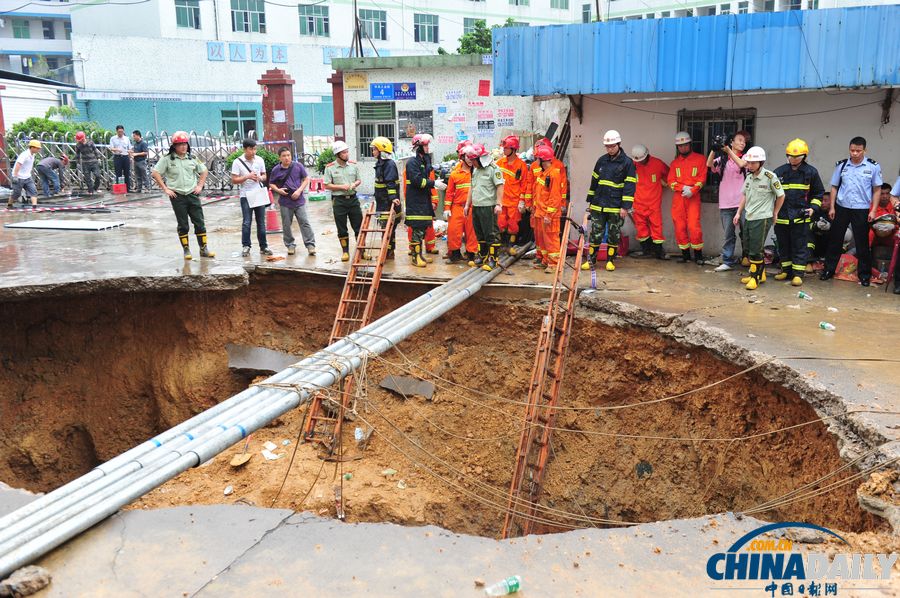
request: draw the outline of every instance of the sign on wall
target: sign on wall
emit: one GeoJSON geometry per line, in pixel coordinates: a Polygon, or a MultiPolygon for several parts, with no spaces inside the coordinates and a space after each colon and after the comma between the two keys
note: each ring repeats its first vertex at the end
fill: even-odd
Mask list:
{"type": "Polygon", "coordinates": [[[428,110],[422,111],[398,111],[399,138],[410,138],[419,133],[434,133],[433,112],[428,110]]]}
{"type": "Polygon", "coordinates": [[[365,90],[368,86],[368,74],[365,72],[346,72],[344,75],[344,90],[365,90]]]}
{"type": "MultiPolygon", "coordinates": [[[[227,56],[229,62],[247,62],[248,60],[253,62],[264,63],[269,61],[269,46],[262,44],[229,43],[214,41],[207,41],[207,61],[225,61],[227,56]]],[[[288,63],[287,45],[271,45],[271,63],[288,63]]]]}
{"type": "Polygon", "coordinates": [[[416,83],[372,83],[369,85],[370,91],[370,101],[416,100],[416,83]]]}

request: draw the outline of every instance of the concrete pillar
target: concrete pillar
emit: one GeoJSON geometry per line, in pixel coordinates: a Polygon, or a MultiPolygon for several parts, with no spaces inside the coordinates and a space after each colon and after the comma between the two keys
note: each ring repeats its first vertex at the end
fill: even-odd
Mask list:
{"type": "Polygon", "coordinates": [[[282,141],[292,139],[292,133],[294,122],[294,108],[292,87],[295,82],[285,71],[277,68],[266,71],[257,82],[263,87],[262,105],[263,109],[263,123],[264,139],[270,141],[282,141]]]}
{"type": "Polygon", "coordinates": [[[333,94],[332,93],[334,126],[334,132],[335,140],[346,140],[345,119],[344,91],[343,82],[343,75],[342,71],[335,71],[327,81],[332,84],[333,94]]]}

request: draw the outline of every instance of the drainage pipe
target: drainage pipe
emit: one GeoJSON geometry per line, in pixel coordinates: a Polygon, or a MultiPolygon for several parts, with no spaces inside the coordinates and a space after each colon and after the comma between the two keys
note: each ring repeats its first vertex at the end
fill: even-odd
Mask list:
{"type": "MultiPolygon", "coordinates": [[[[29,505],[0,520],[0,528],[6,532],[7,523],[21,522],[14,537],[0,542],[0,576],[4,576],[18,568],[29,563],[112,514],[129,503],[188,469],[203,463],[269,422],[306,401],[317,388],[330,386],[357,369],[367,353],[383,353],[468,299],[499,273],[499,268],[491,272],[472,270],[437,288],[359,331],[304,360],[309,365],[324,365],[326,369],[313,371],[289,368],[269,378],[267,382],[283,382],[300,386],[300,390],[254,387],[191,419],[150,441],[125,453],[83,477],[88,481],[76,480],[45,497],[41,504],[22,513],[29,505]],[[108,470],[118,473],[104,485],[87,495],[88,486],[106,475],[108,470]],[[223,414],[239,415],[241,419],[228,425],[213,423],[223,414]],[[151,467],[145,468],[140,459],[152,453],[164,453],[154,456],[151,467]],[[79,490],[77,503],[63,500],[79,490]],[[332,354],[340,350],[342,359],[332,354]],[[191,430],[200,431],[200,435],[191,434],[191,430]],[[29,525],[23,529],[26,517],[29,525]]],[[[504,266],[510,265],[517,258],[504,258],[504,266]]]]}

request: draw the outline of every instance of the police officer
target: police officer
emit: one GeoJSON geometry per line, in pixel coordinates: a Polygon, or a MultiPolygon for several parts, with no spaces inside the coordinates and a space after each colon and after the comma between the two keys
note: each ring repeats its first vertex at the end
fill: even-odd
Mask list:
{"type": "Polygon", "coordinates": [[[431,258],[423,259],[421,254],[426,231],[432,224],[434,216],[434,207],[432,201],[432,189],[445,190],[447,185],[440,180],[436,180],[432,164],[430,144],[433,138],[430,134],[424,133],[415,135],[412,140],[412,146],[415,152],[414,156],[407,160],[405,167],[405,178],[406,224],[412,231],[411,235],[410,250],[411,264],[417,267],[425,267],[431,258]]]}
{"type": "Polygon", "coordinates": [[[607,229],[607,255],[606,270],[611,271],[615,270],[614,260],[620,240],[620,230],[626,216],[632,209],[637,178],[634,162],[621,150],[621,136],[617,130],[609,130],[604,134],[603,141],[607,152],[597,160],[593,172],[587,199],[589,205],[591,224],[590,244],[588,261],[582,264],[582,270],[591,269],[596,262],[598,251],[603,238],[604,228],[607,229]]]}
{"type": "Polygon", "coordinates": [[[817,170],[806,162],[809,151],[808,143],[798,138],[790,142],[786,149],[787,163],[775,169],[774,174],[778,177],[785,194],[784,202],[780,212],[776,215],[775,230],[782,271],[775,276],[775,280],[784,280],[791,276],[791,285],[801,287],[809,254],[810,223],[816,218],[821,210],[824,188],[817,170]]]}
{"type": "Polygon", "coordinates": [[[362,213],[356,194],[356,190],[361,183],[358,169],[355,163],[349,160],[349,146],[343,141],[336,141],[331,148],[337,159],[327,165],[324,175],[324,184],[326,189],[332,191],[332,202],[333,214],[338,233],[338,238],[342,251],[341,261],[349,261],[349,232],[347,228],[348,219],[354,232],[354,237],[358,237],[362,219],[362,213]]]}
{"type": "Polygon", "coordinates": [[[849,144],[850,157],[837,162],[831,181],[831,207],[828,214],[832,221],[824,269],[820,277],[821,281],[833,278],[841,254],[844,235],[848,226],[852,227],[858,261],[858,276],[861,285],[867,288],[870,284],[871,272],[871,254],[867,243],[868,235],[868,223],[873,220],[883,180],[880,165],[872,159],[866,157],[866,140],[862,137],[854,137],[849,144]]]}
{"type": "MultiPolygon", "coordinates": [[[[376,162],[374,169],[375,173],[374,195],[378,214],[379,228],[386,229],[388,225],[388,214],[393,203],[395,210],[395,217],[399,217],[400,211],[399,186],[400,181],[397,166],[392,158],[393,150],[392,142],[387,137],[375,137],[369,145],[376,162]]],[[[386,259],[393,259],[395,254],[396,240],[396,226],[391,229],[390,244],[386,259]]]]}
{"type": "Polygon", "coordinates": [[[748,173],[742,191],[741,200],[733,220],[735,227],[741,220],[741,214],[745,212],[745,225],[742,229],[742,245],[747,248],[750,265],[749,275],[741,279],[747,290],[754,290],[765,281],[764,246],[774,214],[780,213],[785,194],[777,175],[763,167],[766,157],[765,152],[761,147],[755,146],[749,149],[743,157],[747,164],[748,173]]]}

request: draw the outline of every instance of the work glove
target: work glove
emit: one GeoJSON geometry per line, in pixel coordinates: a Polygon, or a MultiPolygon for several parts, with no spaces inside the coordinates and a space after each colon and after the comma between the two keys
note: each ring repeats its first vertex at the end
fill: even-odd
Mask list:
{"type": "Polygon", "coordinates": [[[434,188],[440,191],[442,190],[446,190],[447,186],[442,180],[438,179],[439,180],[436,180],[434,184],[434,188]]]}
{"type": "Polygon", "coordinates": [[[689,198],[693,196],[693,192],[691,188],[687,186],[684,186],[682,192],[682,196],[686,198],[689,198]]]}
{"type": "Polygon", "coordinates": [[[525,214],[526,208],[524,200],[520,200],[518,203],[518,210],[521,214],[525,214]]]}
{"type": "Polygon", "coordinates": [[[451,217],[451,213],[449,210],[445,210],[443,213],[443,217],[445,221],[449,221],[450,217],[451,217]]]}

